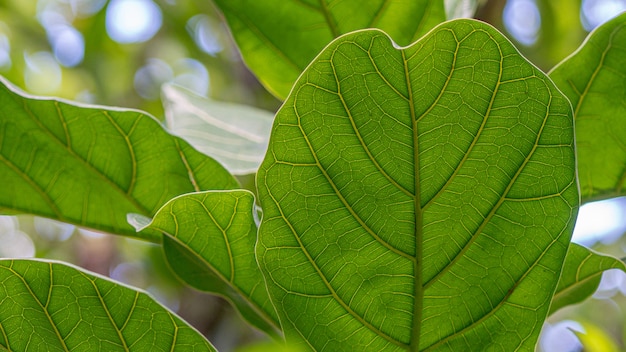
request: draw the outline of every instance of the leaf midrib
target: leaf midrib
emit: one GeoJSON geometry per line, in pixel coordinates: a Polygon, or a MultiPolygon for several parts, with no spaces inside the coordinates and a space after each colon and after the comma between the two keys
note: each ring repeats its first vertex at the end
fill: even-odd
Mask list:
{"type": "MultiPolygon", "coordinates": [[[[11,266],[0,265],[0,269],[3,268],[9,271],[16,277],[21,281],[24,287],[30,294],[30,295],[40,308],[42,312],[48,320],[51,327],[58,339],[61,345],[64,350],[69,352],[70,350],[67,346],[61,334],[48,311],[48,307],[47,309],[53,286],[52,273],[52,263],[48,263],[49,267],[50,275],[50,286],[48,290],[48,302],[44,305],[35,294],[32,290],[29,284],[23,276],[12,268],[15,261],[11,261],[11,266]]],[[[7,345],[10,343],[7,339],[7,345]]]]}

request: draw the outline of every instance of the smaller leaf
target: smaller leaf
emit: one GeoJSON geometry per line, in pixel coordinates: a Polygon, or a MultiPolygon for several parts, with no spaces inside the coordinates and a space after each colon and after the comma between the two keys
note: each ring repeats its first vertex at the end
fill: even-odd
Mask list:
{"type": "Polygon", "coordinates": [[[273,113],[263,110],[243,105],[219,102],[199,96],[181,87],[173,85],[165,85],[162,91],[167,125],[172,133],[184,139],[198,150],[218,160],[231,172],[238,175],[248,174],[256,172],[267,149],[273,118],[273,113]]]}
{"type": "Polygon", "coordinates": [[[188,194],[175,198],[166,204],[157,213],[148,228],[164,233],[163,246],[168,261],[172,269],[183,281],[200,290],[220,295],[231,301],[245,319],[256,327],[272,336],[278,336],[280,331],[277,316],[268,296],[264,280],[256,261],[254,251],[257,227],[253,216],[254,196],[250,192],[243,190],[234,191],[213,191],[188,194]]]}
{"type": "Polygon", "coordinates": [[[201,334],[145,293],[67,264],[34,260],[0,260],[0,346],[13,351],[38,350],[61,351],[170,350],[216,351],[201,334]]]}
{"type": "Polygon", "coordinates": [[[573,107],[576,126],[577,159],[581,198],[583,202],[626,195],[626,142],[626,102],[624,98],[626,94],[626,12],[595,29],[577,51],[554,68],[548,75],[569,99],[573,107]]]}
{"type": "Polygon", "coordinates": [[[550,314],[552,314],[563,307],[581,302],[593,294],[598,287],[603,272],[610,269],[620,269],[626,272],[626,267],[623,262],[613,257],[599,254],[583,246],[571,242],[568,250],[560,279],[551,305],[550,314]]]}

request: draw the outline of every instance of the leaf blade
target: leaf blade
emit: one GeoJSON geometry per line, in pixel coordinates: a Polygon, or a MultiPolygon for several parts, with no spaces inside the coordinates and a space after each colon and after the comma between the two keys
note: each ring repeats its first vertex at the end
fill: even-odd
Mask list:
{"type": "Polygon", "coordinates": [[[33,260],[0,260],[0,327],[4,334],[4,339],[0,341],[4,347],[10,350],[25,350],[42,346],[47,350],[74,350],[78,351],[101,350],[167,348],[190,348],[206,351],[216,351],[198,332],[146,294],[66,264],[33,260]]]}
{"type": "Polygon", "coordinates": [[[13,213],[29,213],[103,231],[160,242],[160,235],[148,231],[138,235],[126,221],[126,214],[135,212],[150,217],[166,201],[180,194],[202,189],[225,189],[238,187],[236,180],[216,161],[196,151],[185,142],[168,134],[154,118],[139,111],[72,104],[59,100],[32,97],[20,92],[3,79],[0,88],[0,102],[3,108],[0,112],[0,179],[5,186],[0,196],[0,208],[13,213]]]}
{"type": "Polygon", "coordinates": [[[383,33],[371,29],[348,34],[331,43],[306,70],[277,115],[268,152],[257,177],[264,214],[256,253],[288,340],[316,350],[342,350],[347,345],[368,350],[471,350],[481,345],[509,349],[534,347],[563,263],[578,205],[575,177],[571,107],[546,76],[528,62],[494,28],[468,19],[443,23],[410,47],[399,48],[383,33]],[[533,247],[519,239],[532,237],[533,247]],[[296,315],[294,307],[307,307],[296,315]]]}
{"type": "Polygon", "coordinates": [[[259,329],[274,337],[280,336],[279,320],[265,290],[265,283],[258,267],[254,253],[257,227],[253,217],[254,197],[249,191],[237,190],[235,191],[212,191],[193,193],[177,197],[167,203],[157,213],[148,228],[164,233],[163,248],[168,262],[177,276],[196,289],[220,295],[229,300],[246,320],[259,329]]]}
{"type": "Polygon", "coordinates": [[[563,307],[581,302],[592,295],[598,287],[603,272],[612,269],[619,269],[626,272],[626,265],[621,261],[615,258],[597,253],[583,246],[572,243],[568,251],[559,283],[557,287],[549,314],[552,314],[563,307]]]}
{"type": "Polygon", "coordinates": [[[582,202],[609,198],[624,195],[624,185],[626,181],[626,171],[622,167],[626,159],[626,148],[623,142],[626,131],[626,126],[622,117],[626,115],[626,104],[621,100],[626,94],[626,14],[623,13],[595,29],[578,49],[554,68],[549,75],[562,92],[569,98],[573,106],[576,123],[577,154],[582,202]]]}
{"type": "Polygon", "coordinates": [[[423,0],[407,2],[397,2],[385,0],[362,2],[353,0],[333,3],[325,0],[317,2],[305,1],[288,1],[274,0],[261,3],[242,0],[217,0],[216,3],[224,14],[237,43],[247,64],[269,91],[279,98],[284,100],[296,79],[307,65],[325,45],[338,36],[354,30],[373,27],[385,30],[399,43],[403,45],[415,40],[439,23],[446,20],[443,1],[423,0]]]}

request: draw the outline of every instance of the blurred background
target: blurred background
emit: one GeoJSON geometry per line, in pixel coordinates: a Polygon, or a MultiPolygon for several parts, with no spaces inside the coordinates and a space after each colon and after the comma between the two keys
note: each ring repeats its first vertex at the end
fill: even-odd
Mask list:
{"type": "MultiPolygon", "coordinates": [[[[0,0],[0,74],[26,91],[35,95],[54,96],[89,103],[142,109],[163,120],[164,111],[161,99],[161,86],[165,83],[176,83],[200,95],[218,100],[255,106],[274,112],[281,104],[260,85],[244,64],[217,8],[208,0],[0,0]]],[[[245,350],[264,340],[263,335],[249,328],[224,300],[185,288],[169,272],[158,247],[143,242],[80,229],[73,226],[30,216],[0,216],[0,257],[42,257],[66,261],[146,290],[205,334],[220,351],[245,350]]],[[[546,72],[576,49],[592,29],[626,9],[626,0],[479,0],[475,17],[492,24],[508,36],[525,56],[546,72]]],[[[539,347],[539,351],[626,351],[626,275],[620,272],[607,272],[597,293],[584,303],[558,311],[545,325],[539,347]]],[[[574,235],[575,241],[621,258],[626,256],[626,198],[586,204],[581,210],[574,235]]],[[[241,179],[247,187],[253,187],[251,175],[241,179]]]]}

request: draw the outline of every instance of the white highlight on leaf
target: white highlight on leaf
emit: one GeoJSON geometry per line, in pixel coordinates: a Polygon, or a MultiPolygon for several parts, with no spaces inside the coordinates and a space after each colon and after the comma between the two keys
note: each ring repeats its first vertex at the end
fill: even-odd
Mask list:
{"type": "Polygon", "coordinates": [[[445,11],[446,13],[446,17],[448,20],[458,18],[472,18],[474,15],[478,6],[478,0],[444,0],[445,11]]]}
{"type": "Polygon", "coordinates": [[[172,133],[184,139],[197,149],[221,162],[231,173],[238,175],[248,174],[256,172],[266,152],[273,121],[273,114],[267,111],[243,105],[215,101],[196,95],[181,87],[174,85],[164,85],[162,91],[167,126],[172,133]]]}
{"type": "Polygon", "coordinates": [[[130,225],[134,227],[137,232],[139,232],[146,228],[150,223],[151,223],[152,219],[143,215],[134,213],[130,213],[125,217],[127,217],[127,221],[130,225]]]}

